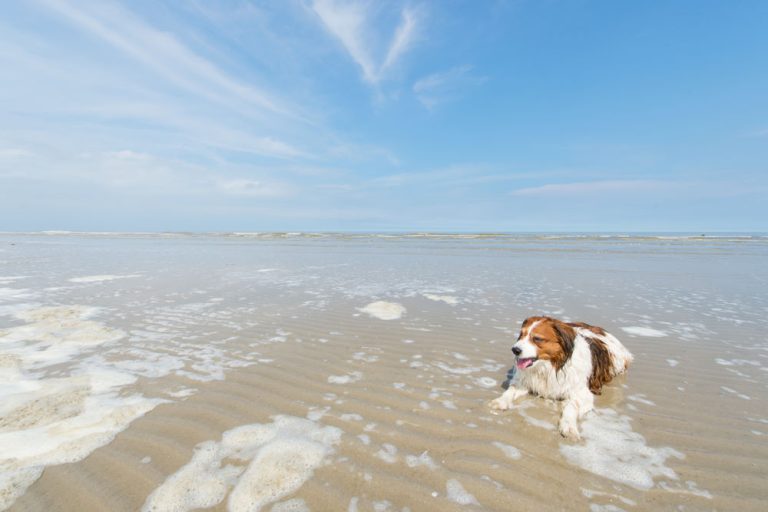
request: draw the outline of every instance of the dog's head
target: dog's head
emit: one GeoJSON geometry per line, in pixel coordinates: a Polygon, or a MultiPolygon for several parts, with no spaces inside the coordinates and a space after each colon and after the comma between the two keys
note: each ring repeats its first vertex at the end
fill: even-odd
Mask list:
{"type": "Polygon", "coordinates": [[[519,370],[525,370],[540,361],[548,361],[558,371],[568,360],[572,354],[576,335],[575,330],[564,322],[548,317],[529,317],[523,323],[517,341],[513,344],[512,351],[516,357],[516,365],[519,370]]]}

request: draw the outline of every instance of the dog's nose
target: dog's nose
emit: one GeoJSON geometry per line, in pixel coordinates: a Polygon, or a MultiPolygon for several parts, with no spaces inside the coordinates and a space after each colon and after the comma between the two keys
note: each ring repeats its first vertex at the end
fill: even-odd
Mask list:
{"type": "Polygon", "coordinates": [[[515,356],[519,356],[522,352],[522,351],[519,347],[515,346],[511,349],[515,356]]]}

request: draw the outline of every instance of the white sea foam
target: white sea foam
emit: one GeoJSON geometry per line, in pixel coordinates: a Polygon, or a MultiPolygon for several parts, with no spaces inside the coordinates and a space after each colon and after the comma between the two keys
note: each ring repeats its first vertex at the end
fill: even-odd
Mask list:
{"type": "Polygon", "coordinates": [[[440,295],[428,293],[424,293],[423,296],[428,299],[433,301],[442,302],[451,305],[455,305],[459,302],[457,297],[448,295],[440,295]]]}
{"type": "Polygon", "coordinates": [[[480,368],[474,367],[452,367],[442,362],[433,363],[433,365],[449,373],[456,374],[465,375],[473,373],[480,370],[480,368]]]}
{"type": "Polygon", "coordinates": [[[384,443],[379,451],[374,455],[387,463],[392,463],[396,462],[397,458],[397,454],[398,450],[394,445],[388,443],[384,443]]]}
{"type": "Polygon", "coordinates": [[[495,372],[500,370],[504,365],[499,364],[487,363],[480,366],[475,366],[453,367],[445,363],[439,361],[433,364],[434,366],[452,374],[461,375],[468,375],[476,372],[483,371],[495,372]]]}
{"type": "Polygon", "coordinates": [[[475,378],[475,383],[481,387],[486,388],[492,388],[496,386],[498,382],[494,379],[490,377],[481,377],[476,379],[475,378]]]}
{"type": "Polygon", "coordinates": [[[636,395],[631,395],[627,396],[628,400],[640,403],[651,406],[655,406],[656,404],[652,401],[646,398],[646,395],[642,394],[634,394],[636,395]]]}
{"type": "Polygon", "coordinates": [[[0,331],[0,344],[3,348],[0,364],[0,509],[7,508],[39,477],[46,466],[80,461],[96,449],[107,444],[133,421],[165,400],[146,398],[139,394],[126,394],[122,389],[136,381],[136,376],[87,359],[72,366],[73,359],[94,347],[123,338],[124,333],[89,319],[99,310],[82,306],[60,306],[29,309],[16,313],[17,318],[28,323],[0,331]],[[45,378],[44,370],[58,364],[56,378],[45,378]]]}
{"type": "Polygon", "coordinates": [[[99,309],[83,306],[56,306],[30,309],[15,313],[17,318],[28,324],[0,330],[0,341],[3,345],[5,354],[19,357],[23,362],[23,366],[28,369],[36,369],[68,361],[74,356],[91,347],[118,340],[126,335],[121,331],[109,328],[101,323],[88,319],[97,313],[99,309]]]}
{"type": "Polygon", "coordinates": [[[703,489],[699,489],[696,483],[692,481],[685,481],[685,488],[681,485],[675,486],[670,485],[665,482],[660,482],[660,487],[669,492],[680,494],[697,496],[709,499],[713,498],[712,494],[708,491],[703,489]]]}
{"type": "Polygon", "coordinates": [[[667,336],[666,332],[655,329],[649,327],[637,326],[621,327],[621,329],[625,332],[631,335],[637,336],[648,337],[662,337],[667,336]]]}
{"type": "Polygon", "coordinates": [[[46,466],[75,462],[83,459],[96,449],[109,443],[135,419],[141,416],[163,401],[148,399],[136,394],[125,396],[118,392],[122,386],[134,380],[129,376],[91,369],[90,374],[66,378],[35,380],[31,379],[15,380],[14,385],[28,390],[4,398],[0,426],[0,510],[7,508],[39,477],[46,466]]]}
{"type": "Polygon", "coordinates": [[[358,352],[353,354],[352,358],[355,360],[366,362],[375,362],[379,360],[379,357],[375,355],[371,355],[367,354],[364,352],[358,352]]]}
{"type": "Polygon", "coordinates": [[[142,277],[138,274],[131,274],[129,275],[96,275],[77,277],[69,279],[70,282],[75,283],[90,283],[110,281],[115,280],[142,277]]]}
{"type": "Polygon", "coordinates": [[[307,418],[312,421],[318,421],[330,411],[331,407],[328,406],[324,407],[313,407],[309,408],[309,410],[307,414],[307,418]]]}
{"type": "Polygon", "coordinates": [[[0,302],[13,302],[21,300],[25,300],[30,298],[34,298],[37,294],[28,289],[21,289],[5,287],[0,287],[0,302]]]}
{"type": "Polygon", "coordinates": [[[427,451],[425,451],[418,456],[412,455],[407,455],[405,459],[407,465],[412,468],[420,466],[425,466],[431,469],[435,469],[438,467],[434,460],[429,456],[427,451]]]}
{"type": "MultiPolygon", "coordinates": [[[[256,511],[293,493],[303,485],[333,452],[341,437],[341,430],[328,426],[323,427],[309,420],[288,416],[275,416],[273,423],[245,425],[225,432],[220,442],[207,441],[197,445],[192,460],[165,480],[147,499],[142,510],[157,512],[184,511],[215,506],[223,501],[229,489],[234,487],[228,499],[228,510],[256,511]]],[[[303,510],[299,508],[279,508],[276,510],[303,510]]],[[[297,503],[283,506],[298,507],[297,503]]]]}
{"type": "Polygon", "coordinates": [[[327,383],[338,384],[346,384],[356,382],[362,379],[363,375],[360,371],[354,371],[348,374],[340,376],[332,375],[327,378],[327,383]]]}
{"type": "Polygon", "coordinates": [[[0,285],[12,284],[13,283],[19,280],[26,279],[30,276],[25,276],[21,275],[23,276],[0,276],[0,285]]]}
{"type": "Polygon", "coordinates": [[[760,362],[758,361],[742,359],[733,359],[729,360],[720,358],[716,358],[715,360],[717,364],[724,366],[760,366],[760,362]]]}
{"type": "Polygon", "coordinates": [[[370,303],[362,308],[358,308],[358,310],[369,315],[371,317],[383,320],[396,320],[401,318],[406,311],[405,307],[398,303],[382,301],[375,301],[377,302],[370,303]]]}
{"type": "Polygon", "coordinates": [[[725,386],[721,386],[721,389],[727,392],[735,395],[744,400],[751,400],[751,397],[745,394],[739,392],[731,388],[725,386]]]}
{"type": "Polygon", "coordinates": [[[645,490],[653,488],[655,478],[661,477],[677,481],[677,474],[665,464],[668,457],[684,458],[683,454],[669,447],[654,448],[647,446],[645,439],[642,435],[633,431],[628,416],[622,415],[611,409],[597,409],[582,422],[582,435],[584,442],[580,444],[561,444],[560,450],[569,462],[595,474],[638,489],[645,490]]]}
{"type": "Polygon", "coordinates": [[[590,512],[626,512],[626,510],[614,505],[610,504],[604,504],[606,505],[592,503],[590,506],[590,512]]]}
{"type": "Polygon", "coordinates": [[[479,503],[473,495],[466,491],[459,481],[455,479],[451,479],[447,481],[446,486],[447,495],[448,499],[462,505],[475,505],[479,506],[479,503]]]}
{"type": "Polygon", "coordinates": [[[503,454],[509,458],[517,460],[521,458],[521,454],[519,450],[515,447],[511,445],[506,444],[499,442],[493,442],[493,445],[502,451],[503,454]]]}
{"type": "Polygon", "coordinates": [[[581,492],[586,498],[591,499],[595,497],[606,497],[611,500],[617,499],[623,503],[630,506],[636,506],[637,502],[618,494],[616,494],[584,488],[581,488],[581,492]]]}
{"type": "Polygon", "coordinates": [[[303,499],[297,498],[277,503],[269,510],[272,512],[310,512],[310,510],[306,503],[303,499]]]}

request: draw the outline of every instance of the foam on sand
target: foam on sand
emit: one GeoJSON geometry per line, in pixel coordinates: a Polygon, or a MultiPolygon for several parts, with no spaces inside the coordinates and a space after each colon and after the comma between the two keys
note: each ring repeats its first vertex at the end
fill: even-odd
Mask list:
{"type": "Polygon", "coordinates": [[[647,490],[654,486],[654,478],[663,477],[672,480],[678,480],[677,473],[666,465],[666,461],[669,457],[684,458],[683,454],[669,447],[654,448],[647,446],[645,439],[642,435],[633,431],[628,416],[622,415],[611,409],[595,409],[594,413],[588,415],[582,424],[583,444],[561,444],[560,450],[569,462],[595,474],[638,489],[647,490]]]}
{"type": "Polygon", "coordinates": [[[377,302],[370,303],[362,308],[358,308],[358,310],[369,315],[371,317],[383,320],[396,320],[401,318],[406,311],[405,307],[398,303],[382,301],[375,301],[377,302]]]}
{"type": "Polygon", "coordinates": [[[515,447],[510,445],[499,442],[493,442],[493,445],[502,451],[506,457],[517,460],[521,458],[521,454],[519,450],[515,447]]]}
{"type": "Polygon", "coordinates": [[[427,451],[423,451],[419,456],[411,455],[406,455],[406,463],[408,467],[412,468],[420,466],[425,466],[430,469],[437,469],[437,465],[434,461],[429,455],[427,451]]]}
{"type": "Polygon", "coordinates": [[[25,310],[16,314],[17,318],[30,323],[0,331],[0,455],[0,510],[10,507],[42,473],[46,466],[80,461],[96,449],[109,443],[135,419],[141,416],[163,401],[146,398],[139,394],[126,395],[121,389],[137,380],[133,375],[96,365],[75,366],[67,372],[59,365],[55,378],[44,378],[44,368],[70,362],[84,350],[122,338],[123,333],[86,318],[95,313],[95,309],[82,306],[60,306],[25,310]]]}
{"type": "Polygon", "coordinates": [[[98,312],[98,308],[75,305],[36,308],[16,312],[15,317],[28,323],[24,325],[0,330],[0,343],[5,354],[18,356],[27,369],[36,369],[67,361],[87,348],[118,340],[126,336],[122,331],[107,327],[101,323],[89,319],[98,312]]]}
{"type": "Polygon", "coordinates": [[[301,499],[292,499],[284,502],[277,503],[271,508],[271,512],[311,512],[305,501],[301,499]]]}
{"type": "MultiPolygon", "coordinates": [[[[220,442],[208,441],[198,444],[192,460],[173,474],[147,498],[142,510],[170,512],[212,507],[222,502],[230,488],[234,487],[228,499],[228,509],[234,511],[256,511],[298,490],[334,450],[341,437],[341,430],[328,426],[323,427],[306,419],[282,415],[273,417],[273,423],[245,425],[225,432],[220,442]]],[[[287,510],[300,510],[300,504],[286,502],[287,510]]]]}
{"type": "Polygon", "coordinates": [[[28,289],[22,289],[6,287],[0,287],[0,302],[12,302],[25,299],[32,298],[37,295],[28,289]]]}
{"type": "Polygon", "coordinates": [[[450,305],[455,305],[459,302],[457,297],[448,295],[441,295],[429,293],[424,293],[423,296],[428,299],[434,301],[439,302],[443,302],[450,305]]]}
{"type": "Polygon", "coordinates": [[[475,378],[475,383],[479,386],[486,389],[493,388],[497,385],[497,381],[490,377],[481,377],[476,379],[475,378]]]}
{"type": "Polygon", "coordinates": [[[15,394],[3,403],[2,419],[0,423],[0,504],[0,510],[9,507],[42,473],[45,466],[75,462],[83,459],[96,449],[109,443],[135,419],[143,415],[163,401],[144,398],[140,395],[120,396],[119,391],[122,386],[134,380],[129,376],[105,370],[101,372],[92,371],[87,375],[66,378],[37,380],[25,379],[15,381],[18,387],[26,387],[28,391],[15,394]]]}
{"type": "Polygon", "coordinates": [[[462,505],[479,505],[479,503],[473,495],[466,491],[459,481],[455,479],[449,479],[446,484],[447,495],[448,499],[462,505]]]}
{"type": "Polygon", "coordinates": [[[132,274],[130,275],[96,275],[77,277],[69,279],[69,282],[76,283],[90,283],[110,281],[114,280],[141,277],[137,274],[132,274]]]}
{"type": "Polygon", "coordinates": [[[647,327],[639,326],[630,326],[620,328],[625,332],[631,335],[637,336],[648,337],[662,337],[667,336],[666,332],[647,327]]]}
{"type": "Polygon", "coordinates": [[[379,451],[375,453],[375,456],[386,462],[391,464],[397,462],[397,447],[389,443],[384,443],[379,451]]]}
{"type": "Polygon", "coordinates": [[[327,383],[338,384],[346,384],[356,382],[362,379],[363,375],[360,371],[354,371],[348,374],[340,376],[332,375],[327,378],[327,383]]]}

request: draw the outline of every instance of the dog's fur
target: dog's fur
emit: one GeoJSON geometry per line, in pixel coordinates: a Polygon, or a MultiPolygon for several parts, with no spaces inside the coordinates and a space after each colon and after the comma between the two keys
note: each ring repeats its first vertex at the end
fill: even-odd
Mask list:
{"type": "Polygon", "coordinates": [[[601,328],[582,323],[567,323],[551,317],[529,317],[524,321],[518,338],[512,349],[515,354],[517,370],[509,388],[498,398],[490,402],[493,410],[508,410],[517,398],[530,393],[553,399],[565,401],[558,429],[562,435],[574,440],[579,439],[578,419],[593,409],[594,395],[601,393],[602,386],[611,381],[613,377],[625,371],[633,360],[633,356],[618,339],[601,328]]]}

